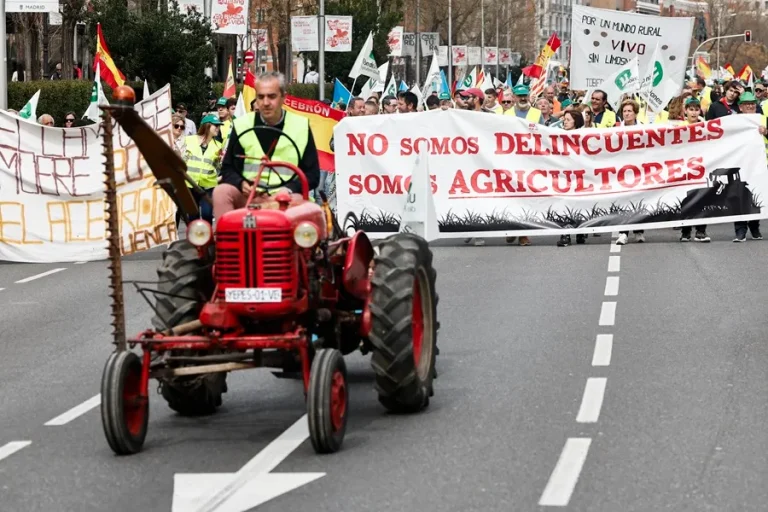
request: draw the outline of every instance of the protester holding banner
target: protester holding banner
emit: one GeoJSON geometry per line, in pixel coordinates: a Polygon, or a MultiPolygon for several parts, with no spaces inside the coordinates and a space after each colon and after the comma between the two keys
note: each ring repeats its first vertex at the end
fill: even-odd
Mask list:
{"type": "Polygon", "coordinates": [[[592,113],[594,117],[594,126],[598,128],[603,128],[615,126],[617,121],[615,113],[608,109],[607,110],[608,100],[607,94],[605,91],[597,89],[592,93],[591,100],[592,113]]]}
{"type": "MultiPolygon", "coordinates": [[[[699,123],[702,112],[700,101],[696,98],[692,96],[685,100],[685,119],[682,124],[687,125],[699,123]]],[[[706,232],[707,225],[695,225],[696,232],[693,240],[700,242],[709,242],[710,238],[706,232]]],[[[684,226],[681,230],[680,242],[689,242],[691,239],[692,226],[684,226]]]]}
{"type": "Polygon", "coordinates": [[[519,118],[523,118],[532,123],[542,124],[542,119],[541,112],[539,109],[532,107],[529,101],[530,89],[524,85],[519,85],[514,87],[512,91],[516,98],[515,106],[504,113],[504,115],[513,115],[519,118]]]}
{"type": "MultiPolygon", "coordinates": [[[[762,236],[760,230],[760,220],[752,220],[748,221],[739,221],[734,223],[735,235],[733,242],[745,242],[747,229],[749,229],[751,236],[753,240],[761,240],[762,236]]],[[[757,100],[752,92],[747,91],[740,94],[737,106],[740,114],[757,114],[757,100]]],[[[760,129],[761,134],[765,136],[765,127],[761,126],[760,129]]],[[[717,103],[712,103],[710,110],[716,107],[717,103]]],[[[726,100],[728,97],[728,93],[731,89],[726,90],[726,100]]],[[[725,104],[723,101],[718,104],[725,104]]]]}
{"type": "Polygon", "coordinates": [[[705,120],[710,120],[715,119],[729,115],[740,113],[738,100],[744,89],[736,80],[725,83],[724,88],[724,96],[717,101],[712,103],[706,113],[705,120]]]}

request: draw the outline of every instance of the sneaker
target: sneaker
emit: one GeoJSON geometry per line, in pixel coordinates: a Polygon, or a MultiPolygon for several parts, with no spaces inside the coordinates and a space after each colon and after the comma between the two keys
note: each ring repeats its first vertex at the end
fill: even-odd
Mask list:
{"type": "Polygon", "coordinates": [[[645,238],[643,233],[639,233],[635,234],[635,241],[638,243],[643,243],[645,242],[645,238]]]}
{"type": "Polygon", "coordinates": [[[527,246],[531,245],[530,239],[526,236],[522,237],[520,237],[519,241],[519,245],[523,246],[527,246]]]}
{"type": "Polygon", "coordinates": [[[622,233],[618,236],[618,237],[616,241],[616,245],[625,245],[627,242],[628,238],[626,234],[622,233]]]}
{"type": "Polygon", "coordinates": [[[745,242],[746,240],[746,236],[745,234],[743,235],[737,235],[736,238],[733,239],[733,242],[745,242]]]}
{"type": "Polygon", "coordinates": [[[760,231],[758,230],[751,232],[751,239],[756,240],[762,240],[763,238],[760,231]]]}
{"type": "Polygon", "coordinates": [[[682,234],[680,238],[680,242],[689,242],[691,241],[691,237],[690,233],[684,233],[686,234],[682,234]]]}
{"type": "Polygon", "coordinates": [[[507,244],[511,244],[514,243],[517,237],[506,237],[506,242],[507,244]]]}
{"type": "Polygon", "coordinates": [[[562,235],[556,245],[559,247],[566,247],[571,245],[571,240],[570,235],[562,235]]]}
{"type": "Polygon", "coordinates": [[[705,233],[707,232],[696,232],[695,237],[695,241],[700,242],[710,242],[710,237],[705,233]]]}
{"type": "Polygon", "coordinates": [[[583,234],[577,234],[576,243],[579,244],[584,244],[586,241],[587,235],[583,234]]]}

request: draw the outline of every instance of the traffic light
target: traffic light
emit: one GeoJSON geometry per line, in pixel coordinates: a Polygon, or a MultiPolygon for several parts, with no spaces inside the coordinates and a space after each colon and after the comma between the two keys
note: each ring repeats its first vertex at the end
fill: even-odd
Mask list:
{"type": "Polygon", "coordinates": [[[750,41],[751,43],[751,30],[746,30],[744,34],[745,42],[749,43],[750,41]]]}

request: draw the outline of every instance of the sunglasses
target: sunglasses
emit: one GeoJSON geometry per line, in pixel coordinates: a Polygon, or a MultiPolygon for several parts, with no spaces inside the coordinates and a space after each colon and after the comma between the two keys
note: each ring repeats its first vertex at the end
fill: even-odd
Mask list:
{"type": "Polygon", "coordinates": [[[767,89],[763,88],[757,88],[756,87],[755,92],[763,92],[767,89]]]}
{"type": "Polygon", "coordinates": [[[505,105],[510,104],[514,103],[513,102],[509,100],[505,100],[505,101],[500,102],[505,105]]]}
{"type": "Polygon", "coordinates": [[[184,129],[185,127],[185,125],[177,124],[173,126],[175,127],[173,128],[178,129],[184,129]]]}
{"type": "Polygon", "coordinates": [[[69,118],[65,119],[65,122],[73,122],[76,120],[73,118],[69,118]]]}

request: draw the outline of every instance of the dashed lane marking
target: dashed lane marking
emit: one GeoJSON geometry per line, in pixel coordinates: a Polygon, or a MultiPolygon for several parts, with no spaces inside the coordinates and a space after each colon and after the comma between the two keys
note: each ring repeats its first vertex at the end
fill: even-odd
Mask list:
{"type": "Polygon", "coordinates": [[[609,296],[617,296],[619,289],[619,276],[609,276],[606,280],[606,284],[605,288],[604,295],[609,296]]]}
{"type": "Polygon", "coordinates": [[[619,272],[620,270],[620,256],[609,256],[608,271],[609,272],[619,272]]]}
{"type": "Polygon", "coordinates": [[[10,456],[24,448],[28,446],[33,442],[30,441],[14,441],[8,443],[0,448],[0,461],[10,456]]]}
{"type": "Polygon", "coordinates": [[[568,438],[565,444],[558,461],[542,494],[539,501],[539,506],[567,506],[579,477],[587,456],[591,442],[591,438],[568,438]]]}
{"type": "Polygon", "coordinates": [[[613,338],[613,334],[599,334],[596,338],[595,348],[592,362],[592,366],[609,366],[611,361],[613,338]]]}
{"type": "Polygon", "coordinates": [[[611,244],[610,247],[610,252],[613,253],[617,253],[621,252],[621,245],[613,244],[611,244]]]}
{"type": "Polygon", "coordinates": [[[576,420],[579,423],[593,423],[597,422],[601,411],[607,380],[606,378],[589,378],[586,383],[580,408],[576,420]]]}
{"type": "Polygon", "coordinates": [[[101,401],[100,393],[99,394],[60,415],[44,424],[46,426],[60,426],[65,425],[94,408],[100,405],[101,401]]]}
{"type": "Polygon", "coordinates": [[[613,326],[615,321],[616,307],[617,302],[603,302],[599,319],[599,326],[613,326]]]}
{"type": "Polygon", "coordinates": [[[21,284],[33,281],[61,271],[66,270],[66,268],[57,268],[42,273],[25,278],[15,282],[17,284],[21,284]]]}

